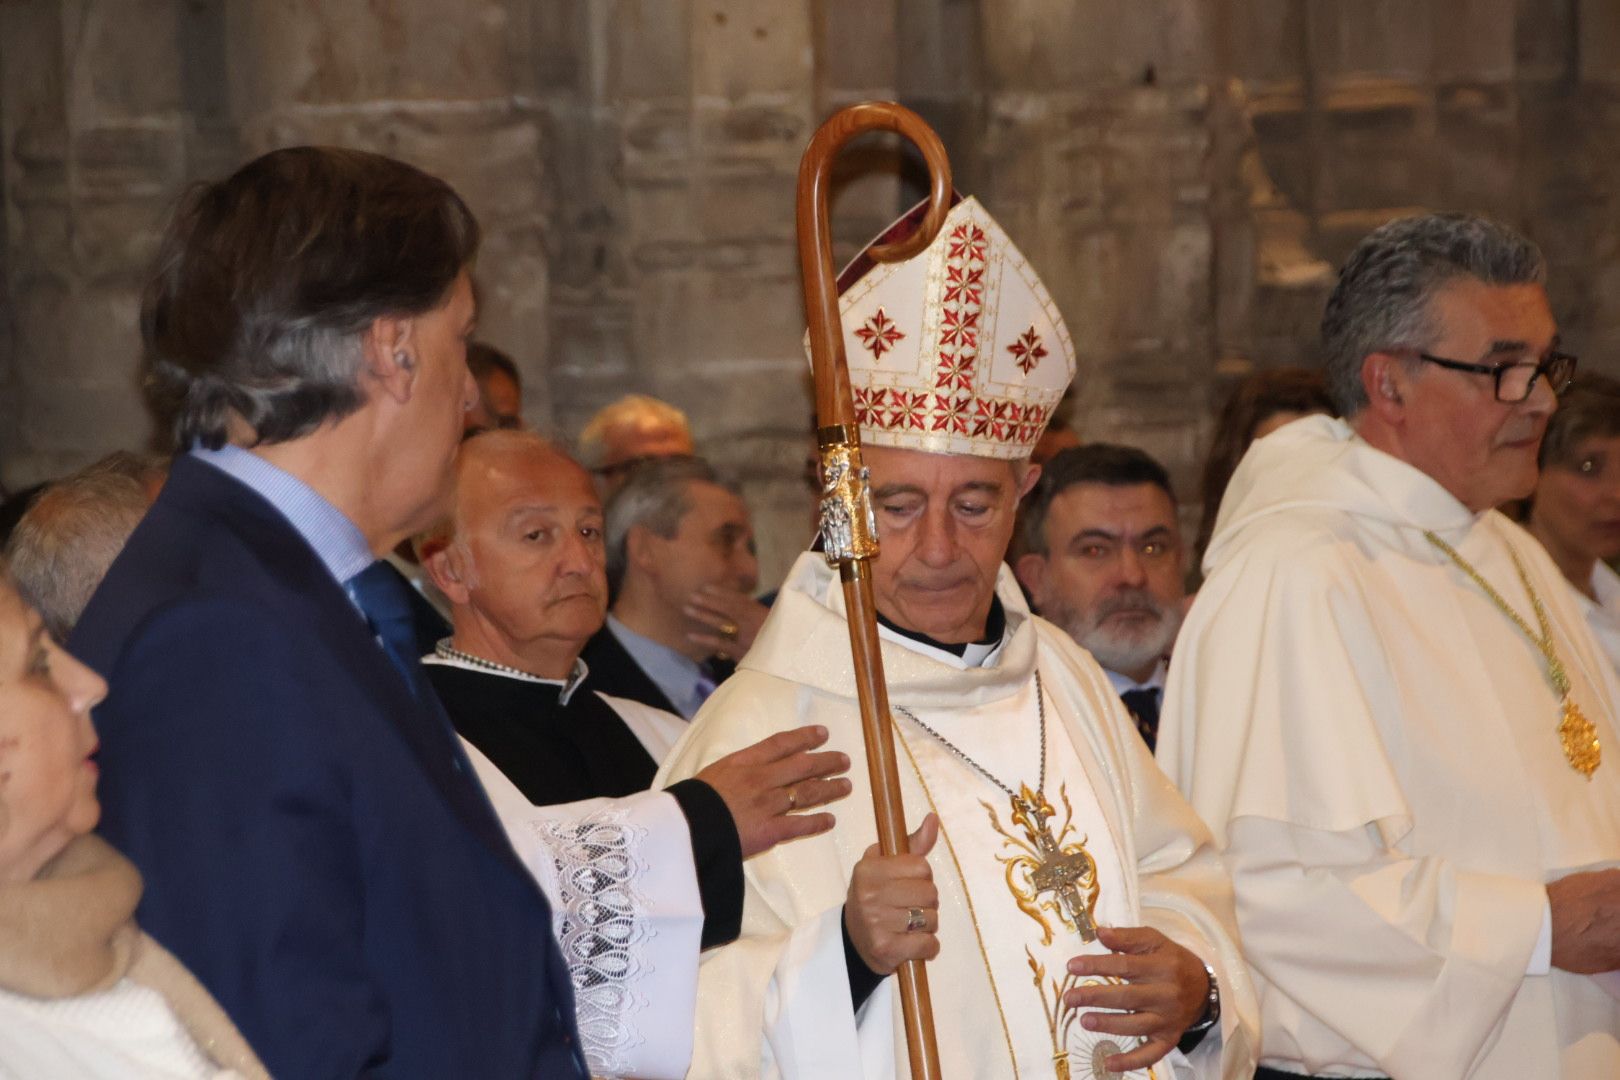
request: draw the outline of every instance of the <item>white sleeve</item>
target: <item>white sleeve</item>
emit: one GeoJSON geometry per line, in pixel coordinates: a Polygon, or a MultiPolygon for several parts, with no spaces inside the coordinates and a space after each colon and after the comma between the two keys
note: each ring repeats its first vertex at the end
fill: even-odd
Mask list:
{"type": "Polygon", "coordinates": [[[1232,823],[1226,859],[1234,877],[1242,940],[1262,986],[1262,1017],[1267,1054],[1304,1063],[1310,1071],[1331,1063],[1360,1065],[1397,1076],[1464,1076],[1497,1036],[1497,1027],[1523,982],[1547,909],[1545,888],[1539,882],[1467,871],[1437,857],[1408,857],[1384,846],[1373,826],[1356,832],[1330,833],[1268,820],[1244,819],[1232,823]]]}
{"type": "Polygon", "coordinates": [[[854,1080],[893,1080],[895,1067],[893,978],[884,979],[857,1013],[852,1008],[843,942],[843,908],[834,907],[792,929],[767,935],[747,936],[705,955],[701,980],[706,1016],[759,1017],[759,1026],[708,1023],[699,1032],[692,1077],[757,1077],[761,1080],[822,1080],[828,1076],[854,1080]]]}
{"type": "Polygon", "coordinates": [[[685,1076],[691,1060],[703,913],[687,820],[673,796],[660,791],[544,807],[533,807],[484,755],[462,742],[516,851],[552,904],[554,931],[576,986],[576,1010],[582,1047],[593,1076],[676,1080],[685,1076]]]}
{"type": "Polygon", "coordinates": [[[1552,934],[1550,904],[1550,898],[1543,908],[1540,932],[1526,968],[1526,976],[1545,976],[1551,972],[1551,938],[1552,934]]]}

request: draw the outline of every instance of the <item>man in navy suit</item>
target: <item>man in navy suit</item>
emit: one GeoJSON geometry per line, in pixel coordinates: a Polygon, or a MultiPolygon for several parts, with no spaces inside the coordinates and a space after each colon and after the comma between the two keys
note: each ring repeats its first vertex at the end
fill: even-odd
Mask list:
{"type": "Polygon", "coordinates": [[[278,1077],[584,1077],[571,990],[544,898],[511,849],[400,631],[398,581],[367,572],[376,557],[439,515],[473,385],[464,358],[475,310],[468,270],[479,229],[462,200],[443,182],[388,158],[349,151],[297,147],[268,154],[188,198],[169,228],[142,311],[147,381],[183,447],[167,485],[96,593],[72,637],[72,649],[110,680],[111,694],[95,714],[102,741],[104,833],[136,862],[148,882],[138,919],[204,981],[278,1077]]]}

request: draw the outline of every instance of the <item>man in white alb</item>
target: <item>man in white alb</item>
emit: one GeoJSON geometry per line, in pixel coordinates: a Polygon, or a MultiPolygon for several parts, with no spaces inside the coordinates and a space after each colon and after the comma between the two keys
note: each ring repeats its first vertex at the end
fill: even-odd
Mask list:
{"type": "MultiPolygon", "coordinates": [[[[845,888],[883,860],[876,853],[860,723],[838,576],[817,553],[800,557],[750,652],[697,716],[659,782],[681,777],[775,729],[816,722],[832,732],[827,746],[850,753],[855,790],[832,832],[779,847],[746,863],[742,937],[704,958],[692,1076],[877,1078],[907,1075],[906,1054],[893,979],[895,951],[872,946],[884,931],[937,933],[938,955],[928,966],[941,1060],[952,1078],[1244,1076],[1251,1067],[1252,1001],[1232,934],[1229,889],[1203,826],[1157,770],[1101,668],[1060,630],[1031,615],[1004,559],[1018,499],[1039,475],[1026,459],[1074,370],[1073,349],[1060,316],[1034,273],[985,210],[970,198],[955,205],[935,243],[907,262],[874,266],[864,255],[844,273],[841,307],[852,383],[883,548],[872,570],[908,823],[921,822],[930,880],[887,927],[847,917],[845,888]]],[[[888,242],[915,225],[916,210],[879,239],[888,242]]]]}
{"type": "Polygon", "coordinates": [[[1620,1007],[1604,974],[1620,964],[1620,748],[1615,740],[1616,679],[1545,551],[1492,507],[1530,492],[1546,421],[1575,367],[1561,351],[1536,247],[1503,226],[1458,214],[1398,219],[1368,235],[1345,264],[1321,323],[1329,386],[1344,420],[1309,416],[1255,443],[1232,478],[1205,561],[1206,579],[1177,643],[1160,727],[1159,761],[1213,829],[1232,874],[1245,950],[1262,1002],[1262,1074],[1566,1080],[1620,1076],[1620,1007]]]}

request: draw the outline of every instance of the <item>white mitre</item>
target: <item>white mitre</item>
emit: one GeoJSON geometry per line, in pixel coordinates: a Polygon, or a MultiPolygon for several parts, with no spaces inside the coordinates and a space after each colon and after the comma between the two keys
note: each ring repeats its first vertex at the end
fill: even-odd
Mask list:
{"type": "Polygon", "coordinates": [[[971,196],[953,206],[933,243],[912,258],[898,263],[877,263],[868,255],[871,247],[912,234],[927,207],[921,203],[884,231],[839,276],[840,309],[854,408],[863,444],[1004,459],[1027,459],[1076,371],[1075,351],[1062,317],[1033,268],[983,207],[971,196]]]}

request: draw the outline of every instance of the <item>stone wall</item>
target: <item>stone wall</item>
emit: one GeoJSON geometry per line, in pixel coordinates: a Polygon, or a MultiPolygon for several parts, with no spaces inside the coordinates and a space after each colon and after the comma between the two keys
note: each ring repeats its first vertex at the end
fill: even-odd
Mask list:
{"type": "MultiPolygon", "coordinates": [[[[1136,441],[1163,458],[1190,492],[1215,401],[1229,378],[1258,366],[1308,360],[1331,267],[1365,229],[1409,207],[1483,209],[1525,227],[1548,249],[1565,339],[1594,367],[1612,370],[1620,331],[1620,225],[1613,148],[1620,133],[1620,7],[1609,0],[1139,0],[406,0],[365,6],[339,0],[12,0],[0,5],[0,244],[0,482],[16,487],[150,437],[133,380],[139,286],[165,212],[184,185],[277,144],[334,141],[389,152],[447,176],[467,197],[488,231],[479,269],[482,333],[524,366],[531,422],[570,436],[600,404],[634,388],[666,397],[691,413],[701,449],[738,475],[758,517],[765,577],[777,576],[808,534],[808,499],[800,478],[809,427],[792,204],[797,157],[817,122],[842,103],[898,96],[942,131],[962,189],[980,195],[1044,276],[1070,324],[1082,363],[1068,415],[1088,438],[1136,441]]],[[[842,163],[834,201],[836,245],[848,254],[923,191],[916,160],[877,138],[842,163]]]]}

